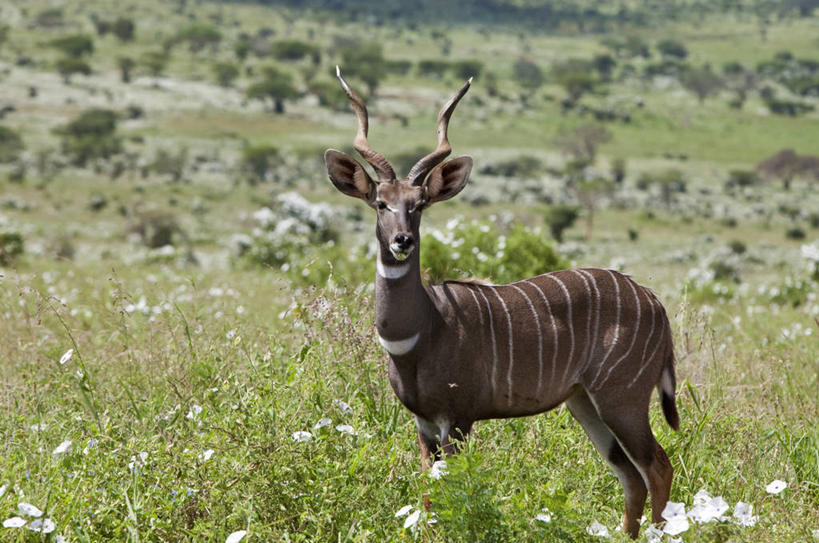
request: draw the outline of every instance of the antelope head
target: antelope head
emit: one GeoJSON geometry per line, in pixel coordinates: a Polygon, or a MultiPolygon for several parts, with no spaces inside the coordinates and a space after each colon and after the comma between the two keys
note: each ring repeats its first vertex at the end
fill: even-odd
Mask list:
{"type": "Polygon", "coordinates": [[[363,200],[377,212],[377,236],[381,249],[381,256],[385,264],[397,264],[408,258],[419,246],[419,229],[422,210],[433,203],[449,199],[459,193],[465,187],[472,165],[472,159],[466,155],[444,162],[445,158],[451,153],[451,147],[447,138],[447,130],[450,117],[456,106],[471,85],[471,79],[444,105],[439,114],[437,123],[438,145],[437,149],[419,160],[411,169],[405,178],[398,178],[393,168],[383,156],[372,149],[367,141],[368,125],[368,113],[363,100],[350,88],[337,66],[337,76],[352,105],[358,120],[357,134],[354,141],[354,148],[374,169],[377,179],[373,179],[359,162],[345,153],[331,149],[325,151],[325,160],[330,179],[337,189],[347,195],[363,200]]]}

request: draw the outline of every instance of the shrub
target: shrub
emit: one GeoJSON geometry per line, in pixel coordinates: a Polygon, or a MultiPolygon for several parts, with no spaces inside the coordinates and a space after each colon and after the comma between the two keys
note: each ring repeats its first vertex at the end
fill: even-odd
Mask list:
{"type": "Polygon", "coordinates": [[[77,74],[85,75],[86,76],[92,74],[91,67],[86,62],[78,58],[65,57],[57,60],[56,64],[56,68],[58,72],[62,77],[65,83],[68,84],[72,75],[77,74]]]}
{"type": "Polygon", "coordinates": [[[180,227],[175,217],[170,213],[159,211],[144,212],[138,217],[137,222],[130,227],[130,231],[138,236],[142,244],[149,248],[154,249],[163,247],[176,245],[181,241],[187,241],[187,237],[180,227]]]}
{"type": "Polygon", "coordinates": [[[805,231],[800,227],[794,226],[787,229],[785,233],[786,238],[794,240],[801,240],[805,239],[806,235],[805,231]]]}
{"type": "Polygon", "coordinates": [[[746,244],[740,240],[733,240],[728,243],[728,246],[732,252],[738,255],[744,254],[746,252],[747,248],[746,244]]]}
{"type": "Polygon", "coordinates": [[[89,159],[100,158],[107,158],[120,151],[120,141],[116,134],[117,114],[111,110],[103,109],[90,109],[83,112],[76,118],[63,127],[58,128],[56,132],[62,136],[62,142],[63,152],[70,156],[75,165],[84,166],[89,159]]]}
{"type": "Polygon", "coordinates": [[[5,266],[11,265],[17,258],[23,254],[24,250],[24,240],[21,234],[17,232],[4,231],[0,231],[0,265],[5,266]]]}
{"type": "Polygon", "coordinates": [[[412,68],[413,64],[411,60],[405,60],[386,60],[384,64],[385,70],[387,73],[404,76],[408,74],[412,68]]]}
{"type": "Polygon", "coordinates": [[[271,47],[271,53],[276,59],[286,61],[296,61],[301,60],[307,57],[311,57],[314,64],[319,64],[321,60],[321,54],[318,48],[308,43],[298,40],[284,40],[273,43],[271,47]]]}
{"type": "Polygon", "coordinates": [[[418,71],[421,76],[429,78],[442,78],[450,68],[451,64],[447,61],[435,59],[428,59],[418,62],[418,71]]]}
{"type": "Polygon", "coordinates": [[[545,219],[551,234],[557,242],[562,243],[564,230],[571,227],[579,216],[579,208],[575,206],[563,204],[559,204],[551,207],[546,211],[545,219]]]}
{"type": "Polygon", "coordinates": [[[113,33],[120,41],[129,42],[133,40],[135,31],[135,22],[131,19],[122,17],[118,17],[112,25],[111,29],[113,33]]]}
{"type": "Polygon", "coordinates": [[[272,146],[263,145],[259,146],[248,147],[243,150],[240,162],[240,168],[247,181],[251,184],[267,181],[273,168],[280,160],[278,149],[272,146]]]}
{"type": "Polygon", "coordinates": [[[422,239],[421,266],[427,273],[431,282],[474,276],[490,278],[494,281],[504,283],[566,267],[566,263],[543,238],[541,234],[516,224],[506,235],[498,233],[495,226],[485,222],[464,223],[457,219],[449,222],[447,232],[433,231],[422,239]]]}
{"type": "Polygon", "coordinates": [[[218,62],[213,65],[213,71],[219,85],[223,87],[230,87],[239,74],[239,70],[236,65],[230,62],[218,62]]]}
{"type": "Polygon", "coordinates": [[[169,43],[172,45],[179,42],[187,42],[191,52],[198,52],[208,46],[215,47],[222,40],[222,34],[218,29],[208,24],[195,23],[182,28],[169,43]]]}
{"type": "Polygon", "coordinates": [[[168,53],[163,51],[149,51],[142,54],[140,58],[140,62],[148,71],[151,76],[158,77],[163,73],[168,61],[168,53]]]}
{"type": "Polygon", "coordinates": [[[488,164],[481,169],[481,173],[488,175],[492,175],[513,178],[530,178],[535,177],[542,173],[544,168],[542,162],[536,157],[528,155],[521,155],[514,158],[492,164],[488,164]]]}
{"type": "Polygon", "coordinates": [[[467,79],[471,77],[478,77],[483,69],[483,62],[476,60],[463,60],[452,63],[452,70],[455,76],[460,79],[467,79]]]}
{"type": "Polygon", "coordinates": [[[681,43],[671,39],[665,39],[657,43],[657,50],[665,57],[670,57],[679,59],[683,59],[688,56],[688,52],[684,45],[681,43]]]}
{"type": "Polygon", "coordinates": [[[16,131],[4,126],[0,126],[0,163],[7,163],[12,162],[17,159],[24,146],[22,139],[16,131]]]}
{"type": "Polygon", "coordinates": [[[79,57],[92,54],[94,50],[93,40],[90,36],[82,34],[66,36],[54,40],[50,43],[52,47],[59,49],[68,56],[73,57],[79,57]]]}

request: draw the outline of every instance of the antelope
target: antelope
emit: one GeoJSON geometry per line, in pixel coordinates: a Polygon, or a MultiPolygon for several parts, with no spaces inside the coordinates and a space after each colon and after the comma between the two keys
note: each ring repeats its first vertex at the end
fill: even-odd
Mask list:
{"type": "Polygon", "coordinates": [[[473,162],[468,155],[444,161],[452,150],[446,133],[453,110],[472,84],[472,78],[441,108],[437,123],[438,148],[414,164],[406,178],[399,179],[388,161],[368,145],[368,113],[364,102],[348,85],[337,66],[336,75],[356,114],[358,126],[353,148],[372,166],[378,179],[373,179],[360,162],[331,148],[324,153],[330,181],[342,193],[362,200],[375,210],[378,247],[375,287],[376,327],[379,342],[389,354],[388,378],[398,399],[414,414],[423,469],[428,469],[432,460],[456,452],[458,443],[467,437],[476,420],[534,415],[565,404],[618,477],[625,495],[624,531],[636,539],[648,494],[651,498],[652,522],[659,523],[670,494],[673,469],[665,452],[653,435],[648,414],[652,389],[657,388],[666,420],[673,429],[679,429],[672,335],[665,310],[652,291],[617,271],[593,268],[555,271],[506,285],[496,285],[473,281],[449,281],[432,285],[423,285],[419,264],[421,215],[429,205],[454,197],[465,187],[473,162]]]}

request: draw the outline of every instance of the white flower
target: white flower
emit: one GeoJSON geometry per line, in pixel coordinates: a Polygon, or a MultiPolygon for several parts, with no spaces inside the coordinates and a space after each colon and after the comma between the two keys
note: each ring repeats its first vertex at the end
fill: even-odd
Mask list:
{"type": "Polygon", "coordinates": [[[405,529],[410,527],[416,525],[420,517],[421,510],[415,510],[404,520],[403,526],[405,529]]]}
{"type": "Polygon", "coordinates": [[[607,527],[603,525],[596,521],[593,521],[591,525],[586,528],[586,531],[589,535],[599,537],[606,538],[610,537],[610,535],[607,527]]]}
{"type": "Polygon", "coordinates": [[[787,486],[787,483],[781,480],[775,480],[766,486],[766,491],[771,494],[778,494],[784,490],[787,486]]]}
{"type": "Polygon", "coordinates": [[[56,528],[55,524],[49,517],[44,519],[37,519],[32,522],[28,527],[28,529],[37,532],[41,532],[47,534],[53,532],[56,528]]]}
{"type": "Polygon", "coordinates": [[[26,502],[18,502],[18,509],[21,514],[33,517],[40,517],[43,513],[40,509],[33,505],[26,502]]]}
{"type": "Polygon", "coordinates": [[[33,431],[44,431],[47,429],[47,425],[44,423],[39,423],[30,426],[30,430],[33,431]]]}
{"type": "Polygon", "coordinates": [[[202,412],[203,408],[197,404],[193,404],[190,409],[188,413],[186,414],[186,418],[190,419],[194,419],[202,412]]]}
{"type": "Polygon", "coordinates": [[[701,489],[694,495],[693,500],[693,505],[697,506],[698,505],[702,505],[710,501],[713,497],[705,489],[701,489]]]}
{"type": "Polygon", "coordinates": [[[687,518],[686,518],[685,507],[683,503],[674,502],[668,501],[662,515],[662,516],[666,521],[663,531],[671,535],[677,535],[689,529],[689,523],[687,518]]]}
{"type": "Polygon", "coordinates": [[[72,359],[74,353],[74,349],[70,347],[61,357],[59,362],[62,366],[68,362],[72,359]]]}
{"type": "Polygon", "coordinates": [[[69,451],[72,444],[72,441],[68,439],[64,441],[53,450],[52,454],[55,455],[63,454],[69,451]]]}
{"type": "Polygon", "coordinates": [[[1,487],[0,485],[0,497],[1,497],[5,494],[6,490],[6,485],[2,485],[1,487]]]}
{"type": "Polygon", "coordinates": [[[343,424],[342,425],[338,425],[336,426],[336,430],[344,434],[351,435],[356,435],[354,429],[351,425],[343,424]]]}
{"type": "Polygon", "coordinates": [[[82,453],[83,455],[87,455],[92,448],[97,444],[97,440],[92,438],[88,441],[86,446],[83,448],[82,453]]]}
{"type": "Polygon", "coordinates": [[[65,538],[61,535],[57,535],[55,538],[55,543],[66,543],[66,542],[65,538]]]}
{"type": "Polygon", "coordinates": [[[15,516],[5,520],[3,523],[3,528],[18,528],[23,526],[27,523],[23,518],[15,516]]]}
{"type": "Polygon", "coordinates": [[[758,516],[752,514],[753,510],[753,505],[740,501],[735,506],[733,510],[733,517],[735,518],[735,522],[741,526],[748,527],[754,526],[758,520],[758,516]]]}
{"type": "Polygon", "coordinates": [[[329,418],[326,417],[322,418],[315,424],[313,428],[315,429],[319,429],[328,426],[332,424],[332,420],[329,418]]]}
{"type": "Polygon", "coordinates": [[[343,401],[344,400],[338,400],[338,399],[333,402],[335,406],[339,408],[343,414],[352,414],[353,410],[350,405],[343,401]]]}
{"type": "Polygon", "coordinates": [[[552,518],[551,513],[548,509],[549,508],[543,508],[541,513],[537,514],[535,518],[535,520],[537,520],[546,523],[550,523],[552,518]]]}
{"type": "Polygon", "coordinates": [[[294,442],[305,442],[309,441],[312,437],[311,433],[307,431],[296,431],[291,436],[294,442]]]}
{"type": "Polygon", "coordinates": [[[429,476],[434,479],[440,479],[447,474],[447,465],[445,460],[437,460],[432,465],[429,472],[429,476]]]}
{"type": "Polygon", "coordinates": [[[210,459],[215,452],[213,449],[207,449],[200,455],[200,459],[201,459],[206,462],[210,459]]]}
{"type": "Polygon", "coordinates": [[[224,543],[238,543],[244,538],[247,533],[247,530],[239,530],[229,534],[224,543]]]}
{"type": "Polygon", "coordinates": [[[664,535],[663,531],[653,525],[648,527],[645,533],[647,543],[660,543],[664,535]]]}
{"type": "Polygon", "coordinates": [[[398,510],[395,514],[395,518],[399,518],[408,514],[413,508],[411,505],[406,505],[398,510]]]}

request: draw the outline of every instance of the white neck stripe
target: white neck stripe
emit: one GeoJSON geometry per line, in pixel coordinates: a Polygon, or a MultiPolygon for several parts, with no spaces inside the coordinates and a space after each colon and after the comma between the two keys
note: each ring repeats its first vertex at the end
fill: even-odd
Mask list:
{"type": "Polygon", "coordinates": [[[392,266],[394,265],[383,265],[379,255],[376,265],[378,275],[386,279],[397,279],[403,277],[409,271],[410,263],[408,263],[392,266]]]}
{"type": "Polygon", "coordinates": [[[412,350],[416,344],[420,335],[420,331],[414,335],[406,339],[393,341],[385,339],[378,334],[378,339],[381,345],[392,355],[402,355],[406,354],[412,350]]]}

